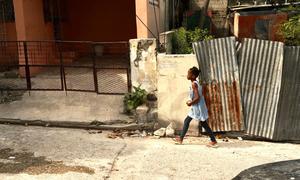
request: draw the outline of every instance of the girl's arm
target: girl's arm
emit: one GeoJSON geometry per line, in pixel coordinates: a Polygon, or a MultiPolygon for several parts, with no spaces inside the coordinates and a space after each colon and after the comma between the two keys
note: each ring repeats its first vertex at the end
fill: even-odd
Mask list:
{"type": "Polygon", "coordinates": [[[197,84],[193,82],[192,85],[193,92],[194,94],[194,98],[186,104],[189,106],[190,106],[194,104],[197,104],[199,102],[200,98],[198,90],[198,85],[197,84]]]}

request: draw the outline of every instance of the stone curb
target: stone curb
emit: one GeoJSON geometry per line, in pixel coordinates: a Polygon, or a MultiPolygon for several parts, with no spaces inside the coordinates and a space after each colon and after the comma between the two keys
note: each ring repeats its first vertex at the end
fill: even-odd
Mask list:
{"type": "Polygon", "coordinates": [[[130,131],[137,130],[153,130],[154,123],[150,123],[138,124],[134,123],[128,124],[113,124],[109,123],[109,124],[102,123],[97,125],[93,124],[95,122],[85,122],[65,121],[55,121],[35,120],[30,120],[14,119],[0,118],[0,124],[12,124],[30,126],[34,126],[53,127],[74,128],[87,129],[108,130],[132,130],[130,131]]]}

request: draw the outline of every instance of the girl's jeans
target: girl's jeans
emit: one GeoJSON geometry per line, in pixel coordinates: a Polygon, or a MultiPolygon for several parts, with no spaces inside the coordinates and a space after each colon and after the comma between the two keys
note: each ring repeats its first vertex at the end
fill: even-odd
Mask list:
{"type": "MultiPolygon", "coordinates": [[[[209,135],[212,142],[216,142],[215,136],[214,135],[212,131],[207,122],[208,121],[200,121],[201,125],[209,135]]],[[[187,116],[185,120],[184,119],[184,124],[183,129],[180,136],[180,138],[182,141],[187,132],[189,127],[189,125],[192,119],[191,117],[187,116]]]]}

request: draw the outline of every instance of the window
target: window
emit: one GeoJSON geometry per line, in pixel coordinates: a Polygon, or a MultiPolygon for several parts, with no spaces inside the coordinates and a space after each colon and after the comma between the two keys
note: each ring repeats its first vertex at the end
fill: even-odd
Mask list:
{"type": "Polygon", "coordinates": [[[257,20],[255,23],[255,38],[261,39],[265,39],[265,40],[269,39],[269,34],[270,20],[257,20]]]}
{"type": "Polygon", "coordinates": [[[66,19],[66,1],[64,0],[43,0],[44,18],[45,22],[61,21],[65,21],[66,19]]]}
{"type": "Polygon", "coordinates": [[[14,9],[13,4],[13,0],[0,0],[0,17],[2,22],[14,22],[15,20],[14,9]]]}

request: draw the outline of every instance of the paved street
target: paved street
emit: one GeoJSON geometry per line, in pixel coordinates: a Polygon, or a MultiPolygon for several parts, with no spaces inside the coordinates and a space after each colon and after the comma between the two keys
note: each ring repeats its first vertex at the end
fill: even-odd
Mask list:
{"type": "Polygon", "coordinates": [[[209,148],[204,145],[208,142],[207,137],[188,137],[185,141],[184,145],[174,145],[170,138],[165,138],[157,139],[151,136],[145,137],[125,137],[123,138],[111,136],[111,132],[90,131],[78,129],[51,128],[26,126],[0,125],[0,179],[8,180],[31,179],[113,179],[215,179],[231,179],[236,176],[242,171],[255,166],[274,162],[299,159],[300,145],[298,144],[261,142],[251,141],[242,141],[229,139],[229,143],[220,139],[219,148],[209,148]],[[109,134],[112,138],[108,138],[109,134]]]}

